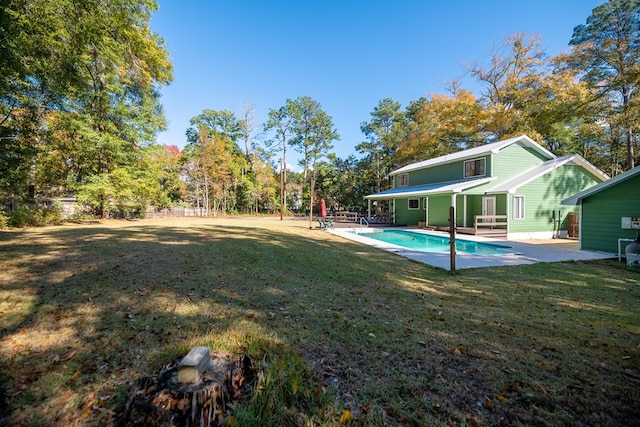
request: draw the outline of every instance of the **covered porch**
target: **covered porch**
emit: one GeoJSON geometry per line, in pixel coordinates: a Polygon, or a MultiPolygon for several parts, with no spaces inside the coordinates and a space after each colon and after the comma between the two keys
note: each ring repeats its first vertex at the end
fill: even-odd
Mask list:
{"type": "Polygon", "coordinates": [[[381,201],[388,201],[392,209],[390,213],[395,225],[417,226],[421,228],[447,232],[449,228],[449,209],[452,205],[456,211],[455,229],[460,233],[489,237],[507,237],[509,225],[507,213],[502,205],[505,200],[499,200],[500,209],[496,204],[496,197],[492,195],[486,195],[479,187],[492,181],[494,178],[478,178],[455,181],[443,182],[422,185],[398,187],[365,197],[368,201],[368,218],[375,218],[372,205],[379,205],[381,201]]]}

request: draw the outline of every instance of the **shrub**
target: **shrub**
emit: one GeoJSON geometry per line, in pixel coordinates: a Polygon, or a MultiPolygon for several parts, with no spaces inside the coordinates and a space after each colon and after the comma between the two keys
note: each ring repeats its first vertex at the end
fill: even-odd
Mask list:
{"type": "Polygon", "coordinates": [[[9,227],[9,217],[2,211],[0,211],[0,229],[5,229],[9,227]]]}
{"type": "Polygon", "coordinates": [[[33,208],[24,206],[9,212],[7,224],[12,227],[38,226],[58,225],[63,223],[62,209],[58,206],[38,208],[33,208]]]}

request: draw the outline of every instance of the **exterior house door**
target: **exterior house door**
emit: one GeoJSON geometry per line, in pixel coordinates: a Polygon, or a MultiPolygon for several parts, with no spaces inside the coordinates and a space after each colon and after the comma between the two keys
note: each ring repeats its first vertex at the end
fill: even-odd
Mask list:
{"type": "Polygon", "coordinates": [[[494,196],[486,196],[482,198],[482,215],[495,215],[496,213],[496,197],[494,196]]]}
{"type": "Polygon", "coordinates": [[[573,238],[578,238],[579,236],[579,218],[578,213],[574,212],[569,212],[567,215],[568,225],[567,229],[568,233],[568,237],[573,238]]]}

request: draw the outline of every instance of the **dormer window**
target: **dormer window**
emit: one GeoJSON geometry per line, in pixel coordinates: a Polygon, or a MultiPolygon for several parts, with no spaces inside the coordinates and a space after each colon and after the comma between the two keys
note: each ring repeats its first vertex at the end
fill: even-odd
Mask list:
{"type": "Polygon", "coordinates": [[[485,176],[485,172],[486,158],[481,158],[465,161],[464,166],[464,177],[467,178],[479,176],[485,176]]]}
{"type": "Polygon", "coordinates": [[[410,185],[409,184],[409,178],[407,173],[403,174],[398,175],[398,187],[402,187],[410,185]]]}

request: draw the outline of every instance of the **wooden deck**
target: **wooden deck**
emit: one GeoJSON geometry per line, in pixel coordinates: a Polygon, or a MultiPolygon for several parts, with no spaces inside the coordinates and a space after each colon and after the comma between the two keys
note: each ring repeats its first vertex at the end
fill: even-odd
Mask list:
{"type": "MultiPolygon", "coordinates": [[[[474,235],[487,237],[506,238],[507,236],[508,224],[508,219],[507,215],[476,215],[474,221],[474,227],[456,227],[456,233],[463,234],[474,235]]],[[[431,226],[419,225],[420,228],[446,232],[450,231],[448,226],[431,226]]]]}

